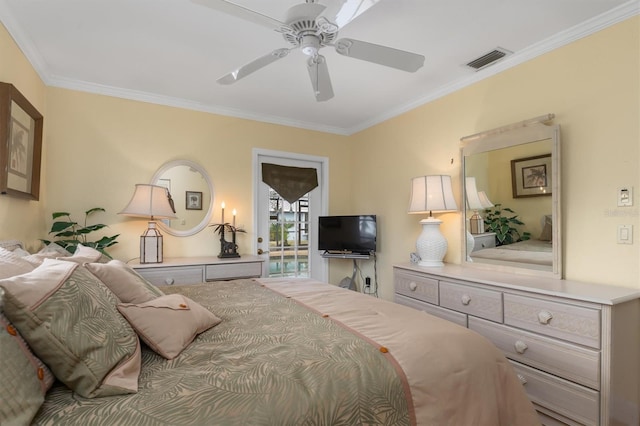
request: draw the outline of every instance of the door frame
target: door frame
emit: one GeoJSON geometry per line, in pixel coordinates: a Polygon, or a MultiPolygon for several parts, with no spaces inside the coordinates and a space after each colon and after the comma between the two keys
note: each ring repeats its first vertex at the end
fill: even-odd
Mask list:
{"type": "MultiPolygon", "coordinates": [[[[252,148],[252,166],[253,180],[252,178],[253,227],[255,235],[251,242],[252,253],[257,253],[257,242],[259,227],[259,207],[258,198],[261,172],[259,166],[261,157],[271,157],[275,159],[306,161],[317,163],[320,165],[320,176],[319,180],[321,204],[318,216],[323,216],[328,214],[329,172],[329,157],[324,157],[283,151],[271,150],[259,148],[252,148]]],[[[311,257],[312,250],[310,246],[309,250],[310,256],[310,268],[317,280],[324,282],[328,282],[328,262],[317,253],[317,249],[312,251],[318,255],[314,257],[319,262],[312,262],[311,257]]],[[[317,223],[311,223],[315,230],[311,234],[317,239],[317,223]]],[[[263,276],[268,276],[268,272],[267,268],[263,268],[263,276]]],[[[312,243],[317,242],[312,239],[312,243]]]]}

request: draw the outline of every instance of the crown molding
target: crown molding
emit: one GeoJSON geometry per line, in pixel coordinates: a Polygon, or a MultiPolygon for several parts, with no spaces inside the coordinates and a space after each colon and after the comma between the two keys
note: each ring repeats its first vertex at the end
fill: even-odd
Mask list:
{"type": "Polygon", "coordinates": [[[187,100],[138,91],[58,77],[51,74],[44,60],[28,35],[22,29],[6,4],[6,0],[0,0],[0,16],[3,24],[45,84],[50,86],[144,102],[180,108],[279,125],[348,136],[361,131],[452,93],[570,43],[637,15],[640,13],[640,0],[631,0],[613,9],[504,58],[493,65],[425,94],[411,101],[350,128],[343,128],[296,120],[249,111],[204,104],[187,100]]]}

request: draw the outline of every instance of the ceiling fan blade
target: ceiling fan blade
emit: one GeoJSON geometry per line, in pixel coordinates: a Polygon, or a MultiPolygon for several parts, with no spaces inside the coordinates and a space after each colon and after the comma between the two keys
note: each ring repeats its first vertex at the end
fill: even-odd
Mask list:
{"type": "Polygon", "coordinates": [[[223,0],[190,0],[193,2],[215,10],[217,10],[242,19],[261,25],[279,32],[290,32],[291,30],[286,24],[275,19],[231,2],[223,0]]]}
{"type": "Polygon", "coordinates": [[[409,52],[370,43],[346,38],[336,40],[334,46],[337,52],[342,55],[375,63],[410,72],[415,72],[424,65],[424,56],[409,52]]]}
{"type": "Polygon", "coordinates": [[[317,55],[314,57],[310,57],[307,62],[308,71],[317,102],[326,101],[334,97],[333,90],[325,58],[321,55],[317,55]]]}
{"type": "Polygon", "coordinates": [[[254,60],[225,75],[217,80],[218,83],[226,85],[234,83],[239,80],[264,67],[274,62],[287,56],[291,49],[284,48],[273,50],[268,54],[254,60]]]}
{"type": "Polygon", "coordinates": [[[322,32],[333,33],[342,28],[381,0],[334,0],[325,9],[316,20],[316,21],[322,32]]]}

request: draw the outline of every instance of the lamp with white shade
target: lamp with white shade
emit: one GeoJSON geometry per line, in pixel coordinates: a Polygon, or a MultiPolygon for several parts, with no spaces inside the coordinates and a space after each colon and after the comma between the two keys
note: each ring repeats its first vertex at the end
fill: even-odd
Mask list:
{"type": "Polygon", "coordinates": [[[457,211],[457,205],[453,195],[451,177],[444,175],[432,175],[412,178],[411,193],[408,214],[429,214],[429,218],[420,220],[423,229],[416,242],[417,251],[420,258],[419,265],[429,267],[443,266],[443,259],[446,253],[448,245],[444,236],[440,231],[439,227],[442,221],[433,217],[434,212],[439,213],[457,211]]]}
{"type": "Polygon", "coordinates": [[[128,204],[119,214],[151,218],[148,227],[140,237],[140,263],[163,263],[163,236],[157,228],[156,223],[153,219],[173,219],[177,218],[171,197],[167,189],[163,187],[149,184],[136,184],[134,193],[128,204]]]}

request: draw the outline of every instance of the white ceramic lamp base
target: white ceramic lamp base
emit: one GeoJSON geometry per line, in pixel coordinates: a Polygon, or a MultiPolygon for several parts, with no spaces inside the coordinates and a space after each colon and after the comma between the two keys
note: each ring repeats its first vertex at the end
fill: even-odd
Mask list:
{"type": "Polygon", "coordinates": [[[466,258],[467,262],[473,262],[473,260],[471,257],[471,253],[473,252],[475,245],[475,240],[473,236],[470,232],[466,231],[466,258]]]}
{"type": "Polygon", "coordinates": [[[420,221],[423,227],[423,229],[416,242],[417,252],[421,259],[418,263],[420,266],[431,267],[440,267],[444,265],[443,260],[448,246],[447,241],[440,231],[439,227],[442,221],[431,217],[420,221]]]}

